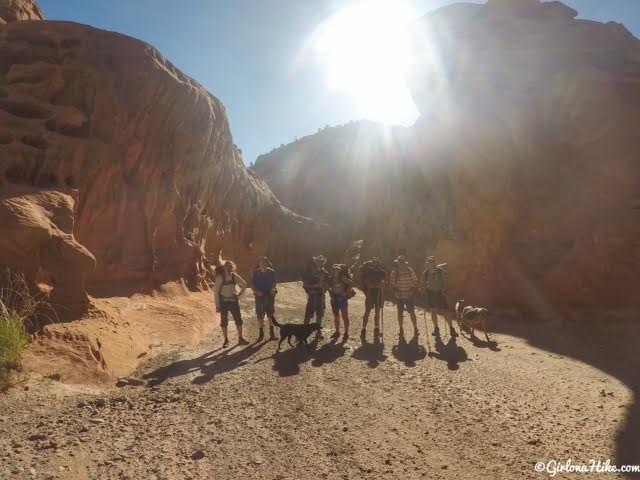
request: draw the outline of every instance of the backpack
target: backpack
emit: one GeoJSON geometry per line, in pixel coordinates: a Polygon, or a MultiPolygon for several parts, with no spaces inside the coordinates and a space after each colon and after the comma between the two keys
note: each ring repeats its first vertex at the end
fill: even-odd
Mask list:
{"type": "Polygon", "coordinates": [[[319,279],[323,279],[327,281],[329,277],[329,273],[323,268],[318,270],[312,258],[309,262],[302,277],[303,285],[305,292],[309,293],[313,290],[306,286],[308,285],[317,283],[319,279]]]}
{"type": "MultiPolygon", "coordinates": [[[[436,266],[436,274],[439,275],[442,287],[442,291],[446,291],[448,287],[448,269],[447,271],[448,265],[445,263],[436,266]]],[[[426,284],[426,279],[427,271],[425,270],[423,274],[426,284]]]]}
{"type": "Polygon", "coordinates": [[[437,265],[437,271],[440,273],[443,286],[445,291],[448,289],[448,272],[447,267],[448,267],[447,263],[445,263],[437,265]]]}
{"type": "Polygon", "coordinates": [[[383,265],[379,261],[375,260],[367,260],[360,266],[359,270],[363,277],[369,281],[374,282],[379,282],[383,281],[386,277],[386,271],[383,265]]]}
{"type": "MultiPolygon", "coordinates": [[[[332,271],[334,267],[338,267],[340,271],[340,275],[341,279],[345,278],[352,281],[352,276],[349,270],[349,266],[345,264],[336,264],[332,266],[332,271]]],[[[355,289],[351,286],[346,289],[346,298],[348,299],[353,298],[356,294],[355,289]]]]}
{"type": "MultiPolygon", "coordinates": [[[[231,273],[231,279],[226,281],[225,276],[224,269],[223,269],[221,274],[220,275],[222,278],[222,282],[220,285],[220,290],[215,292],[215,295],[219,295],[221,301],[223,298],[221,292],[222,288],[226,285],[230,285],[233,284],[234,286],[237,285],[236,278],[236,273],[234,272],[231,273]]],[[[228,297],[223,297],[226,298],[228,297]]]]}
{"type": "Polygon", "coordinates": [[[350,280],[352,277],[349,271],[349,267],[345,264],[336,264],[332,266],[332,271],[334,267],[338,267],[339,268],[341,277],[344,277],[350,280]]]}

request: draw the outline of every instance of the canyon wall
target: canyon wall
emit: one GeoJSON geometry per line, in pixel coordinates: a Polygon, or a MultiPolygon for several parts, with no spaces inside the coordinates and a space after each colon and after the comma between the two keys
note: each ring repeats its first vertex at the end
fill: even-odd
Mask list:
{"type": "MultiPolygon", "coordinates": [[[[348,233],[385,247],[387,261],[401,248],[408,248],[415,265],[428,253],[449,264],[451,301],[457,296],[493,306],[527,308],[547,313],[570,310],[638,309],[640,302],[636,286],[640,280],[640,140],[635,126],[640,120],[640,43],[622,25],[575,19],[576,12],[558,2],[541,3],[537,0],[491,1],[485,5],[457,4],[433,12],[418,22],[413,33],[417,63],[407,79],[422,116],[401,140],[393,140],[373,157],[364,149],[345,156],[334,153],[357,143],[357,135],[332,140],[316,135],[260,158],[255,167],[288,206],[313,213],[307,204],[322,199],[330,179],[302,191],[281,180],[300,164],[310,163],[327,175],[351,177],[338,207],[349,213],[350,205],[357,205],[357,218],[377,219],[374,225],[348,233]],[[358,198],[365,191],[370,207],[366,208],[358,198]]],[[[339,216],[333,210],[325,219],[333,224],[339,216]]]]}
{"type": "MultiPolygon", "coordinates": [[[[126,36],[68,22],[20,21],[0,26],[0,188],[4,197],[17,198],[20,192],[59,192],[76,200],[63,202],[74,216],[72,233],[69,228],[60,229],[65,235],[73,233],[74,246],[89,256],[90,267],[81,271],[92,293],[108,295],[158,286],[165,282],[184,279],[191,288],[202,287],[206,273],[204,258],[216,259],[220,248],[239,261],[241,269],[248,269],[260,254],[270,254],[284,273],[298,269],[299,258],[310,254],[321,244],[328,229],[283,207],[265,184],[246,169],[230,132],[224,105],[201,86],[178,70],[151,46],[126,36]]],[[[73,268],[51,271],[42,265],[54,287],[73,282],[64,275],[75,275],[73,268]]],[[[21,268],[32,275],[33,261],[21,268]]]]}
{"type": "Polygon", "coordinates": [[[389,127],[369,121],[358,121],[341,126],[329,127],[258,157],[254,169],[270,186],[284,204],[301,213],[331,225],[349,239],[368,239],[363,246],[365,254],[391,258],[402,246],[424,245],[419,254],[424,255],[427,245],[433,245],[450,227],[449,220],[452,215],[449,191],[445,184],[433,176],[433,170],[426,162],[421,165],[413,161],[417,140],[414,128],[389,127]]]}

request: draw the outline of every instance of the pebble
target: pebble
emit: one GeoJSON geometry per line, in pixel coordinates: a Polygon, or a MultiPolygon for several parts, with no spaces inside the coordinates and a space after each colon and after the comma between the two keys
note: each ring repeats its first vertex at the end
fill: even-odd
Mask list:
{"type": "Polygon", "coordinates": [[[202,450],[198,450],[191,455],[191,459],[194,460],[200,460],[206,456],[202,450]]]}

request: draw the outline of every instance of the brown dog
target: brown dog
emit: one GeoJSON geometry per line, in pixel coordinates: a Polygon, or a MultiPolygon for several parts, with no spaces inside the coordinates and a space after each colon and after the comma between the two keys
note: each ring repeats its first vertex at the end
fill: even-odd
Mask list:
{"type": "Polygon", "coordinates": [[[488,310],[485,308],[470,306],[464,306],[464,300],[457,300],[455,307],[456,316],[458,324],[461,330],[463,327],[470,332],[472,338],[475,338],[475,328],[479,327],[484,331],[487,341],[490,341],[487,330],[488,316],[488,310]]]}

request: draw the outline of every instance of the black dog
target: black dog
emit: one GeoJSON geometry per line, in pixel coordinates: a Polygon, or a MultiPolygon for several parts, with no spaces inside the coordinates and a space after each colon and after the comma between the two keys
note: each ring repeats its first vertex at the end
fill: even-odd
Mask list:
{"type": "Polygon", "coordinates": [[[307,338],[314,332],[320,331],[321,327],[318,323],[300,324],[287,323],[283,324],[278,323],[274,317],[270,318],[275,326],[276,325],[280,330],[280,338],[277,350],[279,351],[283,340],[287,339],[290,346],[294,346],[291,342],[291,338],[295,337],[298,342],[303,344],[308,348],[307,338]]]}

